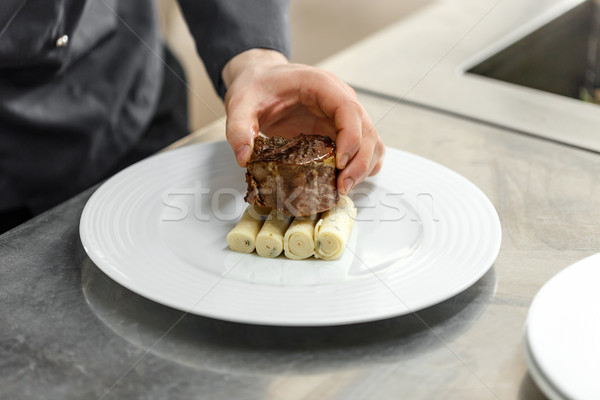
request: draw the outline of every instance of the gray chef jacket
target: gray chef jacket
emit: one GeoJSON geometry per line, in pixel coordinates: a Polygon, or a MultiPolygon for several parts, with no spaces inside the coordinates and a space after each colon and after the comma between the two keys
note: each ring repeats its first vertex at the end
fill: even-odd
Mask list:
{"type": "MultiPolygon", "coordinates": [[[[42,211],[79,192],[102,178],[128,151],[139,139],[155,111],[162,83],[164,63],[155,0],[1,0],[0,5],[0,211],[17,207],[27,207],[35,213],[42,211]]],[[[221,69],[234,55],[251,48],[268,48],[289,54],[288,7],[287,0],[180,0],[179,2],[197,46],[197,50],[218,93],[223,97],[226,90],[221,77],[221,69]]]]}

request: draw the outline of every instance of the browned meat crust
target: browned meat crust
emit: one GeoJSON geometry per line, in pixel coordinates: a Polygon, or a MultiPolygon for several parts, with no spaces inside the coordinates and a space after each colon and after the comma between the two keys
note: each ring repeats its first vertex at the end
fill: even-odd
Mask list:
{"type": "Polygon", "coordinates": [[[335,206],[339,199],[336,183],[335,154],[335,144],[332,139],[326,136],[306,135],[301,135],[291,139],[279,137],[268,138],[258,137],[255,141],[253,153],[247,166],[246,179],[248,186],[248,190],[245,201],[256,206],[277,208],[281,212],[287,215],[298,216],[310,215],[327,210],[335,206]]]}

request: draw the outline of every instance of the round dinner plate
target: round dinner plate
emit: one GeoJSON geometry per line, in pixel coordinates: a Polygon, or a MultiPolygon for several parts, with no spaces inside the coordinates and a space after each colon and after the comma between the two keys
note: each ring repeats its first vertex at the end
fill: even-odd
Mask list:
{"type": "Polygon", "coordinates": [[[600,399],[600,292],[598,288],[600,280],[600,254],[596,254],[580,261],[561,271],[546,283],[534,298],[528,315],[524,341],[526,359],[532,376],[542,391],[552,400],[565,399],[600,399]]]}
{"type": "Polygon", "coordinates": [[[245,178],[226,142],[193,145],[153,156],[122,171],[103,184],[86,203],[80,222],[80,233],[83,245],[91,260],[104,272],[121,285],[153,301],[188,312],[229,321],[271,325],[306,326],[346,324],[369,321],[407,314],[446,300],[472,285],[491,267],[498,253],[501,240],[500,222],[493,205],[477,187],[453,171],[424,158],[394,149],[388,149],[384,166],[379,174],[356,186],[351,195],[358,210],[353,229],[342,257],[336,261],[308,260],[269,259],[250,254],[235,253],[228,248],[225,237],[244,211],[245,178]]]}

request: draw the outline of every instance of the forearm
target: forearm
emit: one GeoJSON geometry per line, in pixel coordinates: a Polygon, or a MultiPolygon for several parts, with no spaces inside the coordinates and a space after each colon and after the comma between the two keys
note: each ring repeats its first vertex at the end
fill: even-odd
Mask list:
{"type": "Polygon", "coordinates": [[[178,0],[190,30],[196,42],[196,47],[217,92],[224,98],[226,85],[222,79],[224,66],[235,56],[250,49],[271,49],[287,55],[290,50],[290,42],[288,10],[289,0],[262,0],[257,2],[245,0],[178,0]]]}

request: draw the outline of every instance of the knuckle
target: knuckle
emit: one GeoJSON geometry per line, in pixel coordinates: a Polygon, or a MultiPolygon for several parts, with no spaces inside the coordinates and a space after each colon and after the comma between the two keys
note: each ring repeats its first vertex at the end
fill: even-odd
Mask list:
{"type": "Polygon", "coordinates": [[[360,157],[357,161],[357,166],[359,169],[361,173],[363,173],[369,170],[370,162],[366,157],[360,157]]]}
{"type": "Polygon", "coordinates": [[[226,134],[229,135],[234,135],[242,129],[242,127],[241,123],[232,121],[227,121],[226,130],[226,134]]]}
{"type": "Polygon", "coordinates": [[[375,165],[369,175],[370,176],[376,175],[381,169],[382,165],[382,161],[380,159],[375,165]]]}
{"type": "Polygon", "coordinates": [[[309,72],[314,75],[316,79],[318,79],[321,85],[332,86],[338,85],[340,83],[339,82],[336,76],[330,72],[322,69],[316,68],[314,68],[309,72]]]}
{"type": "Polygon", "coordinates": [[[353,156],[357,153],[361,146],[362,142],[362,137],[359,133],[355,133],[357,134],[352,135],[346,143],[348,144],[348,149],[347,153],[352,157],[353,156]]]}
{"type": "Polygon", "coordinates": [[[234,90],[230,87],[226,92],[224,102],[227,108],[228,107],[234,107],[238,105],[243,99],[242,91],[238,90],[234,90]]]}
{"type": "Polygon", "coordinates": [[[374,128],[372,127],[365,127],[363,130],[363,136],[368,139],[370,139],[372,140],[376,138],[377,134],[374,128]]]}
{"type": "Polygon", "coordinates": [[[361,104],[359,103],[358,99],[354,97],[355,98],[349,98],[348,101],[349,106],[353,109],[352,110],[363,118],[363,108],[361,104]]]}
{"type": "Polygon", "coordinates": [[[332,72],[324,69],[318,68],[317,70],[327,79],[332,81],[339,82],[339,78],[332,72]]]}
{"type": "Polygon", "coordinates": [[[357,95],[355,89],[353,88],[349,85],[345,83],[343,83],[344,87],[347,92],[352,98],[357,99],[357,95]]]}
{"type": "Polygon", "coordinates": [[[376,145],[376,153],[379,154],[380,158],[383,158],[384,154],[385,156],[386,150],[385,145],[384,145],[382,140],[378,136],[378,139],[376,145]]]}
{"type": "Polygon", "coordinates": [[[237,123],[233,122],[235,123],[227,123],[226,130],[226,137],[229,142],[241,142],[242,138],[242,132],[244,132],[244,127],[241,123],[237,123]]]}

